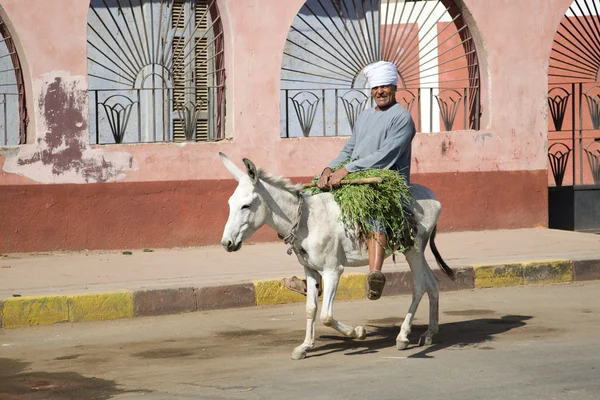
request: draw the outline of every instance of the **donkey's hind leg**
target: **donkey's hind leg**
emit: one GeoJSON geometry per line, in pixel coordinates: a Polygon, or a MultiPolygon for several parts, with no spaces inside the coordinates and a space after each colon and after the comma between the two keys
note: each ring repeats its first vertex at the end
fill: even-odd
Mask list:
{"type": "Polygon", "coordinates": [[[407,315],[402,325],[401,330],[396,340],[398,350],[404,350],[409,345],[408,334],[410,333],[414,316],[424,293],[427,292],[429,300],[429,325],[427,330],[420,338],[419,345],[431,345],[433,336],[439,332],[439,282],[427,262],[424,255],[424,250],[428,242],[427,231],[417,239],[417,247],[407,252],[406,257],[412,272],[414,283],[413,298],[407,315]]]}
{"type": "Polygon", "coordinates": [[[413,249],[407,252],[405,255],[411,269],[413,277],[413,294],[411,303],[407,314],[401,327],[400,332],[396,339],[396,345],[398,350],[402,350],[407,348],[409,343],[408,336],[410,334],[414,317],[426,288],[425,277],[423,273],[424,267],[423,263],[424,259],[418,250],[413,249]]]}
{"type": "Polygon", "coordinates": [[[305,338],[304,342],[299,346],[295,348],[292,354],[292,359],[297,360],[305,358],[307,351],[313,348],[314,344],[315,321],[318,308],[318,297],[320,277],[318,272],[312,269],[305,267],[305,272],[307,280],[307,288],[306,311],[307,322],[305,338]]]}
{"type": "Polygon", "coordinates": [[[439,281],[425,260],[423,255],[423,261],[425,266],[424,270],[426,291],[427,291],[429,303],[429,325],[427,331],[420,337],[418,345],[421,346],[423,345],[428,346],[432,344],[433,336],[439,333],[439,281]]]}
{"type": "Polygon", "coordinates": [[[340,278],[343,271],[342,267],[337,267],[333,269],[328,269],[323,272],[323,282],[324,288],[322,309],[320,317],[321,321],[324,325],[334,329],[346,336],[362,340],[366,338],[366,331],[361,325],[354,328],[334,319],[333,316],[333,304],[339,281],[340,278]]]}

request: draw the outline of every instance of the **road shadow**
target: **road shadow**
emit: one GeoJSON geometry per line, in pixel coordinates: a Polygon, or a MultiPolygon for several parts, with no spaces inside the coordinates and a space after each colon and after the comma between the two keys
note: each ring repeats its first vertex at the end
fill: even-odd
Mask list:
{"type": "MultiPolygon", "coordinates": [[[[476,345],[493,341],[495,336],[526,325],[526,321],[532,318],[531,316],[513,315],[508,315],[497,318],[484,318],[440,324],[440,333],[434,337],[434,342],[431,346],[421,347],[417,345],[419,338],[427,329],[427,325],[413,325],[412,331],[409,338],[411,344],[408,348],[407,358],[432,358],[431,353],[451,347],[459,348],[476,345]],[[416,348],[423,349],[415,353],[409,352],[416,348]]],[[[396,338],[399,333],[400,329],[399,325],[366,325],[367,333],[367,338],[363,341],[335,335],[323,335],[318,338],[328,343],[317,347],[308,353],[307,357],[318,357],[333,353],[343,352],[346,356],[375,353],[382,349],[396,346],[396,338]]]]}
{"type": "Polygon", "coordinates": [[[131,393],[138,394],[151,393],[146,390],[127,390],[122,388],[113,380],[108,380],[92,377],[87,377],[75,372],[46,372],[42,371],[24,372],[31,363],[5,358],[0,358],[0,399],[44,400],[48,399],[57,400],[76,400],[85,399],[108,400],[118,395],[131,393]]]}

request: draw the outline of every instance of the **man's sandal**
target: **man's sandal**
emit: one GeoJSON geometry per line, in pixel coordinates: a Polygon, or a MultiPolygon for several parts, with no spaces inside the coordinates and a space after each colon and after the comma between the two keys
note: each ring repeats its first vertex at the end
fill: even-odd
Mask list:
{"type": "MultiPolygon", "coordinates": [[[[307,295],[307,284],[306,280],[302,280],[295,276],[289,278],[283,278],[281,282],[288,289],[301,294],[305,296],[307,295]]],[[[319,282],[318,287],[318,295],[321,296],[322,292],[321,282],[319,282]]]]}
{"type": "Polygon", "coordinates": [[[369,273],[367,281],[367,298],[371,300],[376,300],[380,298],[382,294],[386,281],[386,279],[383,273],[376,270],[374,270],[369,273]]]}

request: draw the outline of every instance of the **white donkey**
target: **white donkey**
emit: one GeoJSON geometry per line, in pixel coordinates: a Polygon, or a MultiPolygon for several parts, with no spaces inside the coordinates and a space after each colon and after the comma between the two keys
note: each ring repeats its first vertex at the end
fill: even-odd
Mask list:
{"type": "MultiPolygon", "coordinates": [[[[325,326],[331,327],[343,334],[361,340],[366,338],[366,331],[362,326],[352,327],[333,319],[333,303],[339,280],[345,267],[355,267],[368,265],[368,253],[366,245],[347,233],[339,218],[341,210],[331,193],[308,196],[301,195],[302,185],[295,185],[285,178],[273,176],[256,167],[249,159],[243,159],[247,172],[241,171],[225,154],[219,153],[225,166],[239,183],[229,201],[230,213],[222,238],[222,244],[228,252],[239,251],[243,242],[265,224],[273,228],[291,247],[304,267],[307,280],[307,296],[306,311],[307,321],[305,341],[292,352],[292,359],[302,359],[314,345],[314,330],[317,311],[319,274],[323,282],[323,298],[320,319],[325,326]]],[[[412,301],[396,341],[398,350],[405,349],[409,343],[408,337],[414,316],[424,293],[428,293],[430,308],[429,329],[420,337],[419,344],[431,345],[433,336],[439,332],[438,317],[439,282],[427,263],[423,253],[430,238],[431,248],[439,265],[450,278],[454,279],[454,273],[442,260],[434,244],[436,225],[442,207],[432,191],[423,186],[412,185],[410,190],[414,200],[413,211],[418,223],[418,230],[415,241],[416,246],[405,254],[413,274],[414,288],[412,301]]]]}

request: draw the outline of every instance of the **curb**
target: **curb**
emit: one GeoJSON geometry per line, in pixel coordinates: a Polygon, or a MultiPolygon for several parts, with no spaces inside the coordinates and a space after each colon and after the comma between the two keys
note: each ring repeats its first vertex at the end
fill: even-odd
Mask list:
{"type": "MultiPolygon", "coordinates": [[[[214,310],[304,302],[306,297],[285,288],[277,278],[241,284],[214,287],[165,289],[91,294],[10,298],[0,302],[0,328],[18,328],[67,322],[87,322],[174,314],[188,312],[214,310]]],[[[587,260],[546,260],[511,263],[477,265],[454,268],[457,280],[451,281],[439,270],[434,271],[440,282],[440,291],[447,291],[582,281],[600,280],[600,259],[587,260]]],[[[336,300],[356,300],[365,298],[366,273],[350,273],[342,276],[336,296],[336,300]]],[[[386,273],[387,282],[382,296],[392,296],[412,293],[412,279],[410,271],[386,273]]]]}

